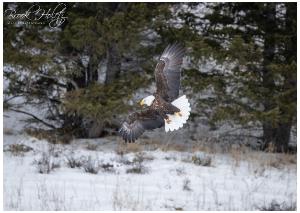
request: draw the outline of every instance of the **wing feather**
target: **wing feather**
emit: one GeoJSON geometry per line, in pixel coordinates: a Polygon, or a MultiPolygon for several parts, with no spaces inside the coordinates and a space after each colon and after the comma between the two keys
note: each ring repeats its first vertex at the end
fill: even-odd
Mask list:
{"type": "Polygon", "coordinates": [[[119,133],[125,141],[130,143],[133,142],[147,130],[151,130],[162,127],[164,124],[164,119],[160,116],[155,111],[151,109],[148,109],[141,112],[136,112],[132,114],[129,116],[129,120],[124,122],[123,123],[119,131],[119,133]]]}
{"type": "Polygon", "coordinates": [[[155,72],[155,76],[157,88],[157,93],[167,101],[170,102],[174,100],[178,97],[180,84],[181,67],[185,50],[178,42],[172,45],[168,45],[162,54],[156,67],[155,72]]]}

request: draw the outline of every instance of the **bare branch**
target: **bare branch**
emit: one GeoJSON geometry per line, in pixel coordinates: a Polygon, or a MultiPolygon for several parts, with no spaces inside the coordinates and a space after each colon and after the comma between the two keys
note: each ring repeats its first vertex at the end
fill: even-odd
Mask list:
{"type": "Polygon", "coordinates": [[[31,116],[31,117],[47,126],[53,129],[55,129],[57,128],[53,125],[46,122],[34,115],[28,112],[16,109],[10,108],[10,110],[21,113],[31,116]]]}

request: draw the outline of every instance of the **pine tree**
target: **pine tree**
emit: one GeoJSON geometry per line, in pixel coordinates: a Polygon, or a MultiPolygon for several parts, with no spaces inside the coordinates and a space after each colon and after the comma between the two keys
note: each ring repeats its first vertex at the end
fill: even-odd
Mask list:
{"type": "MultiPolygon", "coordinates": [[[[167,20],[170,11],[169,4],[156,3],[152,4],[142,3],[71,3],[67,4],[67,21],[61,26],[54,30],[49,29],[49,25],[9,25],[5,19],[4,41],[5,45],[4,49],[5,76],[10,81],[9,88],[5,91],[8,96],[24,96],[33,103],[37,100],[42,104],[47,104],[53,120],[60,121],[62,129],[72,132],[78,136],[99,137],[107,128],[116,128],[118,125],[116,117],[128,110],[128,101],[138,88],[147,86],[147,82],[151,77],[147,74],[153,71],[153,55],[157,54],[155,47],[148,47],[149,39],[146,32],[154,32],[156,24],[167,20]],[[99,67],[102,63],[106,69],[99,77],[99,67]],[[31,54],[29,50],[35,50],[37,54],[31,54]],[[15,70],[11,73],[9,67],[15,70]],[[148,45],[141,45],[142,41],[148,45]],[[98,80],[104,78],[104,82],[98,80]]],[[[5,3],[6,8],[13,7],[18,11],[25,11],[31,4],[29,3],[5,3]]],[[[53,7],[57,3],[41,3],[40,6],[47,9],[53,7]]]]}
{"type": "Polygon", "coordinates": [[[296,5],[292,3],[217,3],[209,6],[211,12],[202,19],[202,34],[192,41],[194,60],[194,65],[198,67],[202,56],[217,64],[209,73],[200,73],[195,70],[189,70],[189,75],[199,80],[194,81],[193,90],[198,91],[211,87],[214,96],[199,101],[199,108],[213,108],[211,121],[215,122],[223,120],[232,121],[245,127],[262,125],[264,148],[271,144],[275,147],[274,151],[287,152],[291,128],[295,121],[296,115],[296,49],[295,45],[296,39],[296,5]]]}
{"type": "Polygon", "coordinates": [[[147,54],[148,47],[141,46],[141,41],[145,40],[144,32],[152,28],[154,18],[160,16],[162,11],[168,13],[168,5],[162,4],[130,3],[79,3],[74,5],[72,12],[70,15],[72,22],[67,25],[62,34],[62,44],[61,49],[63,54],[74,56],[75,65],[72,69],[77,70],[78,74],[72,78],[82,88],[78,91],[70,90],[67,94],[64,103],[64,109],[73,119],[67,120],[66,125],[79,117],[83,118],[84,127],[88,130],[86,136],[91,137],[97,137],[105,133],[103,129],[112,128],[117,128],[119,125],[118,115],[128,111],[128,107],[120,107],[126,104],[136,90],[140,87],[146,87],[149,78],[145,75],[153,63],[145,63],[147,59],[152,57],[151,53],[147,54]],[[104,82],[99,82],[99,77],[98,67],[101,62],[105,64],[104,82]],[[83,65],[82,58],[87,58],[87,64],[83,65]],[[129,67],[122,66],[125,62],[129,67]]]}

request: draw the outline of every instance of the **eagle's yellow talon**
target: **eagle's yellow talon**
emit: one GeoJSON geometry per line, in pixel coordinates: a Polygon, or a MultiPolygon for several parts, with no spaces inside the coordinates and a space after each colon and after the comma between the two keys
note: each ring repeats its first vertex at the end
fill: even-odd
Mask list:
{"type": "Polygon", "coordinates": [[[175,115],[178,116],[182,117],[182,116],[181,112],[175,112],[175,115]]]}

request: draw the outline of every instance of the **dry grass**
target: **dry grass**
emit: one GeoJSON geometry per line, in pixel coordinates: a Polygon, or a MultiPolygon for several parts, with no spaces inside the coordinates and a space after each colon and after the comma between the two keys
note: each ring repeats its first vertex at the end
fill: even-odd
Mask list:
{"type": "Polygon", "coordinates": [[[259,210],[262,211],[295,211],[297,210],[296,203],[294,202],[287,203],[283,202],[282,203],[275,201],[277,200],[272,200],[272,202],[270,204],[258,207],[259,210]]]}
{"type": "Polygon", "coordinates": [[[97,144],[88,143],[88,145],[86,147],[87,150],[93,151],[97,150],[98,146],[97,144]]]}
{"type": "Polygon", "coordinates": [[[141,142],[147,150],[157,150],[157,149],[161,150],[165,152],[170,151],[180,151],[178,152],[188,151],[188,146],[184,144],[178,144],[170,142],[165,142],[160,140],[150,139],[142,139],[141,142]]]}
{"type": "MultiPolygon", "coordinates": [[[[232,166],[233,168],[238,167],[243,163],[245,163],[257,174],[263,174],[263,171],[268,168],[272,168],[281,169],[287,165],[296,164],[297,160],[296,154],[270,153],[268,152],[256,151],[245,145],[222,143],[214,138],[203,138],[200,140],[192,141],[189,143],[184,143],[178,144],[171,141],[167,141],[159,140],[151,138],[142,138],[136,143],[126,144],[121,142],[118,146],[116,151],[119,155],[130,153],[139,153],[143,150],[160,150],[165,152],[172,151],[195,153],[200,152],[206,153],[210,155],[219,154],[223,154],[227,155],[231,158],[232,166]]],[[[201,158],[194,157],[189,160],[190,163],[198,164],[204,166],[204,165],[211,166],[212,159],[205,161],[201,158]]],[[[170,160],[170,157],[166,157],[166,160],[170,160]]]]}
{"type": "Polygon", "coordinates": [[[98,173],[100,169],[100,165],[99,164],[98,159],[95,159],[90,156],[89,156],[87,161],[82,165],[83,168],[86,173],[96,174],[98,173]]]}
{"type": "Polygon", "coordinates": [[[209,156],[199,156],[196,155],[192,156],[192,162],[196,165],[205,166],[209,167],[212,166],[212,158],[209,156]]]}
{"type": "Polygon", "coordinates": [[[202,166],[211,167],[212,165],[212,157],[209,155],[201,153],[202,154],[198,153],[196,153],[192,155],[187,155],[181,159],[182,162],[196,164],[194,165],[202,166]]]}
{"type": "Polygon", "coordinates": [[[128,153],[132,153],[141,152],[143,149],[142,145],[138,143],[126,143],[120,142],[122,143],[118,143],[118,145],[116,149],[117,150],[115,150],[118,155],[123,155],[128,153]]]}
{"type": "Polygon", "coordinates": [[[140,140],[135,143],[131,143],[125,144],[122,140],[118,141],[118,146],[116,150],[117,154],[124,154],[132,152],[139,152],[144,150],[148,151],[159,150],[166,152],[170,151],[187,152],[200,152],[198,151],[209,153],[224,153],[224,148],[220,147],[220,143],[217,142],[216,139],[212,138],[203,138],[200,140],[195,141],[191,141],[188,143],[175,143],[171,140],[161,140],[153,138],[141,138],[140,140]]]}
{"type": "Polygon", "coordinates": [[[224,149],[223,149],[215,138],[211,138],[207,137],[208,138],[202,138],[201,140],[193,141],[192,147],[191,151],[194,152],[203,152],[212,154],[215,153],[220,153],[224,152],[224,149]]]}
{"type": "Polygon", "coordinates": [[[297,162],[297,158],[296,154],[290,154],[276,153],[272,153],[254,152],[249,152],[247,155],[249,159],[260,164],[262,166],[275,168],[279,169],[285,166],[298,163],[297,162]]]}
{"type": "Polygon", "coordinates": [[[191,182],[189,178],[185,178],[183,181],[183,185],[182,189],[185,191],[192,191],[191,186],[191,182]]]}
{"type": "Polygon", "coordinates": [[[243,146],[232,145],[231,147],[230,145],[229,153],[231,156],[232,157],[234,166],[236,166],[236,167],[240,165],[241,160],[245,157],[245,153],[247,152],[247,148],[243,146]]]}
{"type": "Polygon", "coordinates": [[[243,146],[231,146],[230,150],[229,150],[228,154],[232,159],[232,164],[233,168],[237,167],[241,165],[241,163],[246,163],[248,166],[249,170],[253,171],[256,175],[263,175],[265,171],[271,168],[276,169],[282,169],[292,165],[296,165],[297,163],[297,156],[296,154],[274,153],[265,152],[252,150],[251,148],[243,146]]]}
{"type": "Polygon", "coordinates": [[[136,153],[134,158],[133,161],[134,162],[142,163],[142,162],[146,161],[150,161],[154,160],[154,157],[151,155],[144,152],[139,152],[137,153],[136,153]]]}
{"type": "Polygon", "coordinates": [[[51,143],[54,144],[71,144],[69,143],[73,140],[73,136],[64,133],[60,134],[58,131],[54,130],[35,129],[26,129],[25,132],[29,135],[38,139],[39,140],[46,140],[51,143]]]}
{"type": "Polygon", "coordinates": [[[160,148],[161,150],[165,152],[168,151],[176,151],[180,152],[187,151],[187,147],[183,144],[165,144],[167,145],[162,145],[160,148]]]}
{"type": "Polygon", "coordinates": [[[66,158],[68,167],[73,168],[78,168],[82,167],[85,162],[85,158],[83,157],[79,158],[75,158],[75,156],[73,152],[68,155],[66,155],[66,158]]]}
{"type": "Polygon", "coordinates": [[[13,130],[9,128],[4,128],[3,130],[3,134],[9,135],[13,135],[13,130]]]}
{"type": "Polygon", "coordinates": [[[4,149],[4,151],[7,151],[12,153],[12,155],[17,156],[23,156],[24,154],[25,153],[33,150],[34,149],[26,145],[22,144],[11,144],[7,147],[9,148],[4,149]]]}
{"type": "Polygon", "coordinates": [[[38,159],[33,162],[36,166],[37,170],[40,174],[49,174],[49,173],[57,168],[60,168],[60,166],[59,162],[55,162],[53,158],[53,156],[51,156],[49,152],[43,152],[41,158],[38,159]]]}
{"type": "Polygon", "coordinates": [[[220,143],[217,143],[217,140],[213,138],[203,138],[200,140],[195,141],[191,141],[188,143],[175,143],[171,140],[158,140],[150,138],[148,139],[142,139],[141,138],[140,143],[144,145],[147,150],[157,150],[157,149],[161,150],[165,152],[169,151],[188,152],[193,152],[191,153],[198,152],[215,153],[220,152],[218,153],[224,152],[224,148],[220,147],[220,143]]]}

